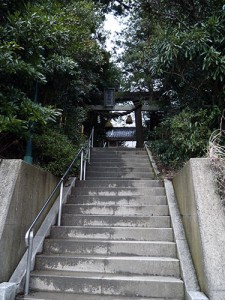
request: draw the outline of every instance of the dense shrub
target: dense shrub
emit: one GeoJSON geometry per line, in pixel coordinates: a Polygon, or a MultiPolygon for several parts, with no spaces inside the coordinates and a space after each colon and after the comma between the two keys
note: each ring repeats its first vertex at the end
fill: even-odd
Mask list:
{"type": "MultiPolygon", "coordinates": [[[[69,140],[67,136],[61,133],[55,129],[47,129],[44,133],[36,135],[34,139],[34,149],[35,163],[40,166],[54,174],[54,175],[59,176],[63,175],[72,160],[75,156],[78,150],[69,140]]],[[[72,172],[77,172],[76,166],[72,172]]]]}
{"type": "Polygon", "coordinates": [[[165,119],[155,131],[151,135],[150,148],[157,153],[162,163],[166,166],[177,168],[183,165],[184,162],[193,157],[201,157],[205,155],[209,139],[212,132],[214,130],[218,127],[218,118],[220,114],[219,110],[216,106],[211,109],[201,109],[196,112],[187,108],[175,116],[165,119]]]}

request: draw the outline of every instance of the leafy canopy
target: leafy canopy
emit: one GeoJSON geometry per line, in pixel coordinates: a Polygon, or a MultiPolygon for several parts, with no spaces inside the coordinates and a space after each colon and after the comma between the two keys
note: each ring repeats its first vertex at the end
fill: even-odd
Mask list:
{"type": "MultiPolygon", "coordinates": [[[[100,9],[90,1],[58,1],[27,1],[19,4],[15,1],[3,1],[1,5],[2,18],[0,25],[0,83],[1,93],[0,98],[2,110],[2,116],[12,119],[7,113],[10,106],[10,113],[14,118],[19,117],[17,107],[23,109],[23,102],[27,103],[27,99],[33,100],[36,83],[39,83],[39,104],[29,104],[36,109],[41,104],[50,104],[63,109],[67,108],[65,102],[76,106],[79,102],[86,101],[92,92],[102,88],[104,84],[104,75],[111,67],[108,56],[103,47],[104,39],[101,33],[101,28],[103,20],[103,15],[100,9]]],[[[33,120],[24,111],[23,115],[28,122],[33,120]]],[[[53,117],[56,112],[52,111],[53,117]]]]}
{"type": "Polygon", "coordinates": [[[223,1],[197,1],[190,0],[170,1],[166,0],[162,1],[152,1],[142,0],[137,4],[137,8],[133,10],[125,37],[125,53],[121,59],[124,64],[124,68],[126,71],[125,78],[128,86],[140,86],[142,83],[142,89],[158,89],[165,100],[170,103],[178,99],[181,107],[211,105],[216,104],[222,107],[224,99],[224,90],[225,60],[224,46],[225,40],[225,13],[223,9],[223,1]],[[176,98],[171,100],[167,95],[172,91],[176,98]]]}
{"type": "MultiPolygon", "coordinates": [[[[30,1],[1,0],[0,5],[0,105],[0,138],[9,136],[18,139],[41,134],[45,131],[47,126],[52,126],[52,122],[58,121],[59,125],[56,129],[66,136],[75,144],[79,144],[81,123],[87,118],[87,104],[99,101],[99,97],[105,86],[114,84],[118,70],[110,61],[110,55],[106,52],[104,44],[106,38],[103,28],[104,15],[101,4],[89,0],[67,1],[60,0],[30,1]]],[[[6,140],[5,145],[12,144],[12,141],[6,140]]]]}

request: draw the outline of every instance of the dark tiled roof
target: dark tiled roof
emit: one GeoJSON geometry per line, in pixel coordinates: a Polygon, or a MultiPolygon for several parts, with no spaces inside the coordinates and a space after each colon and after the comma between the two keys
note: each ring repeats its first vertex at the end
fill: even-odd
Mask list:
{"type": "Polygon", "coordinates": [[[107,140],[116,140],[131,141],[136,140],[135,136],[136,130],[136,128],[134,127],[118,127],[114,128],[108,129],[107,128],[106,135],[107,140]]]}

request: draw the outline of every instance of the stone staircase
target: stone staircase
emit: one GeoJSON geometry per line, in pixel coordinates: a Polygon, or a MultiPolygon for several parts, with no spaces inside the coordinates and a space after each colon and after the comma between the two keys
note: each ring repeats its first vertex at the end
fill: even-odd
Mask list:
{"type": "Polygon", "coordinates": [[[91,163],[87,171],[87,181],[77,182],[72,194],[63,208],[62,227],[53,226],[50,235],[45,241],[42,254],[37,255],[35,268],[31,275],[30,287],[31,293],[22,299],[87,300],[124,300],[128,299],[163,300],[178,300],[184,299],[184,284],[180,277],[180,267],[173,235],[165,191],[162,182],[154,179],[154,174],[145,151],[143,150],[120,148],[93,148],[91,163]]]}

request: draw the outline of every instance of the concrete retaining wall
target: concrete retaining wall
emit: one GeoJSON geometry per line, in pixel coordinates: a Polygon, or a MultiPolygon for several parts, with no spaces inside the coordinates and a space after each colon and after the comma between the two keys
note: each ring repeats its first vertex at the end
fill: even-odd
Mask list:
{"type": "Polygon", "coordinates": [[[201,290],[208,296],[210,300],[225,300],[225,215],[221,200],[216,191],[217,190],[210,167],[208,159],[191,159],[179,173],[174,178],[173,183],[188,242],[199,282],[201,290]]]}
{"type": "Polygon", "coordinates": [[[8,281],[14,270],[19,262],[25,251],[24,235],[35,217],[40,210],[49,195],[59,180],[51,174],[46,172],[41,169],[28,164],[20,160],[3,160],[0,165],[0,255],[0,282],[8,281]]]}

